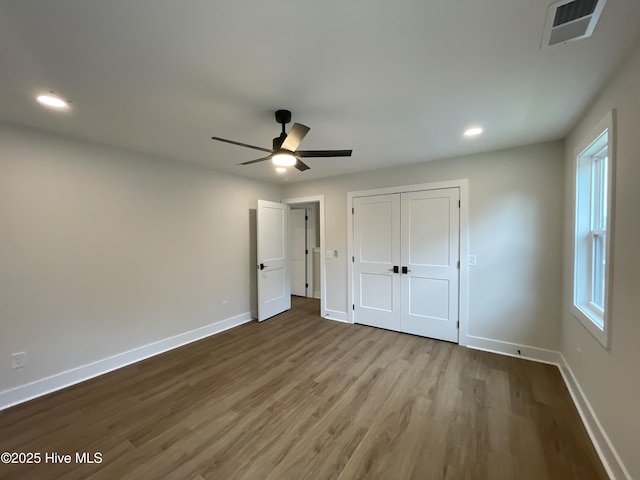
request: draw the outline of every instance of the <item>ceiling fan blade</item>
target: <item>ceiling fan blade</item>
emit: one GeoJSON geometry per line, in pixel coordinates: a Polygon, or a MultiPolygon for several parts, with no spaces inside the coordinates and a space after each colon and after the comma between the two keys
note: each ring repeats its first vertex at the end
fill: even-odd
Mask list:
{"type": "Polygon", "coordinates": [[[281,148],[294,152],[308,132],[309,132],[310,128],[306,126],[301,124],[295,123],[290,130],[286,138],[282,144],[281,148]]]}
{"type": "Polygon", "coordinates": [[[247,165],[256,163],[267,160],[271,159],[271,156],[267,156],[267,157],[257,159],[240,163],[236,165],[247,165]]]}
{"type": "Polygon", "coordinates": [[[245,147],[253,149],[271,153],[273,151],[272,150],[260,147],[247,144],[230,140],[218,137],[211,137],[211,139],[227,143],[245,147]]]}
{"type": "Polygon", "coordinates": [[[294,165],[296,169],[297,169],[300,171],[304,171],[309,169],[311,168],[299,159],[297,159],[297,161],[295,165],[294,165]]]}
{"type": "Polygon", "coordinates": [[[296,151],[296,155],[300,157],[308,158],[315,157],[350,157],[352,154],[352,150],[308,150],[306,151],[296,151]]]}

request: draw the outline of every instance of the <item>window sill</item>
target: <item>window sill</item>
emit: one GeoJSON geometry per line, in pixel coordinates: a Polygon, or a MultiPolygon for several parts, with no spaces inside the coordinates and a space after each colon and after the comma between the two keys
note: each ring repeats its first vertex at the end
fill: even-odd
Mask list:
{"type": "Polygon", "coordinates": [[[572,314],[598,341],[605,349],[609,349],[608,342],[608,333],[601,325],[604,323],[602,315],[595,309],[591,309],[588,305],[580,306],[572,305],[572,314]]]}

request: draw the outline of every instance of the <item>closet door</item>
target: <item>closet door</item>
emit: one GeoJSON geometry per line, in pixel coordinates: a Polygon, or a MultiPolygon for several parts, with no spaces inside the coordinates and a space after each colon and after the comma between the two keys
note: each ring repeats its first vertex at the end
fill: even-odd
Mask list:
{"type": "Polygon", "coordinates": [[[414,334],[458,343],[459,239],[459,188],[451,188],[407,193],[402,194],[402,214],[401,218],[402,232],[402,267],[406,267],[407,273],[402,275],[401,293],[402,299],[401,331],[414,334]]]}
{"type": "Polygon", "coordinates": [[[353,202],[354,252],[353,272],[354,278],[354,322],[392,330],[400,331],[400,273],[394,273],[394,267],[399,269],[400,263],[400,194],[392,194],[355,198],[353,202]]]}

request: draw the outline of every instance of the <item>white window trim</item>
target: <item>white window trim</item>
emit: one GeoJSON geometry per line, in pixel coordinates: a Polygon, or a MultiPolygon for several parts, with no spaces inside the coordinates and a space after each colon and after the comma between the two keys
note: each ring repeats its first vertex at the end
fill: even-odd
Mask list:
{"type": "Polygon", "coordinates": [[[613,247],[615,200],[615,166],[616,151],[615,110],[612,110],[580,141],[573,152],[574,192],[573,213],[572,262],[572,282],[571,311],[574,317],[596,338],[605,349],[609,349],[609,343],[611,327],[611,310],[613,267],[613,247]],[[609,195],[607,209],[607,233],[605,257],[607,267],[605,275],[604,311],[591,303],[580,305],[576,305],[576,272],[578,268],[578,262],[576,256],[576,238],[578,226],[578,220],[576,212],[578,197],[578,159],[601,135],[606,130],[608,131],[607,148],[608,161],[607,190],[609,195]]]}

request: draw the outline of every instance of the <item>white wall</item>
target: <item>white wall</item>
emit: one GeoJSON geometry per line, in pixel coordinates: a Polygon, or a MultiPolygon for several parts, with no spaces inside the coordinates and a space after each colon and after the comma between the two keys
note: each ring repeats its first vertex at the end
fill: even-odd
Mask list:
{"type": "Polygon", "coordinates": [[[250,226],[250,210],[257,199],[280,200],[280,187],[179,163],[7,125],[0,125],[0,392],[15,387],[231,317],[255,310],[255,280],[250,239],[256,228],[250,226]],[[8,370],[10,353],[27,351],[29,361],[24,369],[8,370]],[[228,300],[228,311],[221,310],[222,300],[228,300]]]}
{"type": "Polygon", "coordinates": [[[640,366],[640,252],[640,45],[638,45],[568,138],[566,144],[567,159],[565,217],[565,275],[561,350],[601,424],[632,478],[640,479],[639,441],[640,437],[640,376],[637,371],[640,366]],[[615,198],[615,219],[613,253],[613,280],[611,313],[610,350],[604,349],[571,314],[572,225],[574,189],[573,152],[577,143],[614,107],[617,111],[617,164],[615,198]]]}
{"type": "Polygon", "coordinates": [[[468,178],[470,195],[470,253],[477,256],[477,266],[470,268],[469,335],[536,347],[555,350],[559,349],[562,277],[562,232],[564,169],[564,149],[561,141],[494,152],[287,185],[283,187],[283,198],[324,194],[326,210],[326,250],[339,250],[338,259],[327,259],[327,309],[347,312],[347,205],[347,192],[367,189],[468,178]]]}

